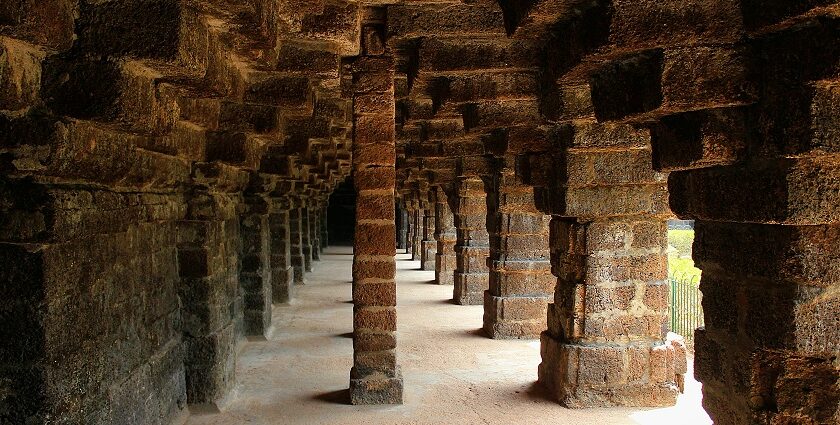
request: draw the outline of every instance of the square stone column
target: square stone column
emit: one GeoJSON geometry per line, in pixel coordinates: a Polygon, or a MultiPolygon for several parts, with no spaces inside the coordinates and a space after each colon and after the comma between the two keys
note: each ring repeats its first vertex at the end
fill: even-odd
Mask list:
{"type": "Polygon", "coordinates": [[[486,224],[487,216],[486,195],[484,183],[479,177],[464,177],[458,179],[456,190],[458,207],[455,213],[455,220],[457,242],[455,246],[456,262],[456,269],[454,275],[454,290],[453,294],[455,302],[462,305],[482,305],[484,300],[484,292],[488,289],[489,281],[489,271],[487,265],[487,260],[489,253],[489,237],[486,224]]]}
{"type": "Polygon", "coordinates": [[[434,237],[437,242],[437,247],[435,257],[435,280],[438,285],[454,285],[454,276],[457,260],[455,253],[455,244],[457,240],[456,229],[454,223],[454,216],[447,200],[447,196],[443,189],[435,186],[434,190],[435,204],[434,237]]]}
{"type": "Polygon", "coordinates": [[[684,345],[678,340],[668,340],[667,218],[670,214],[667,203],[666,175],[653,171],[649,132],[623,125],[576,122],[564,145],[570,146],[538,169],[553,170],[552,185],[547,194],[552,215],[550,240],[552,272],[558,278],[553,302],[547,307],[548,330],[541,335],[542,362],[539,367],[539,380],[558,401],[568,407],[623,406],[666,406],[675,404],[681,375],[686,372],[684,345]]]}
{"type": "Polygon", "coordinates": [[[264,336],[271,325],[272,301],[271,237],[269,227],[269,205],[267,199],[259,195],[246,195],[245,200],[245,210],[240,216],[240,232],[242,243],[241,249],[240,284],[243,291],[244,321],[246,334],[264,336]]]}
{"type": "Polygon", "coordinates": [[[180,302],[181,335],[187,400],[191,404],[214,404],[226,398],[235,385],[235,361],[237,344],[245,335],[239,272],[240,266],[240,219],[237,214],[243,200],[241,194],[234,191],[245,189],[243,185],[230,185],[230,181],[206,176],[227,175],[223,173],[215,173],[221,166],[217,164],[196,165],[195,186],[188,199],[190,207],[186,219],[177,222],[177,245],[178,295],[180,302]]]}
{"type": "MultiPolygon", "coordinates": [[[[384,25],[364,25],[362,33],[364,54],[352,63],[354,100],[353,176],[357,194],[357,207],[353,267],[353,289],[354,311],[353,365],[350,376],[350,399],[353,404],[389,404],[402,403],[403,380],[397,363],[396,340],[396,313],[395,254],[396,238],[394,201],[395,197],[395,164],[396,160],[395,137],[394,60],[385,50],[383,34],[384,25]]],[[[377,16],[384,18],[384,9],[369,9],[377,16]]]]}
{"type": "Polygon", "coordinates": [[[489,337],[498,339],[519,338],[538,338],[547,327],[546,316],[547,306],[553,295],[556,279],[551,273],[549,242],[549,216],[536,209],[533,188],[518,180],[513,166],[514,158],[499,160],[498,170],[494,177],[493,192],[489,197],[488,224],[490,231],[490,255],[488,262],[490,269],[490,283],[484,299],[484,330],[489,337]]]}
{"type": "Polygon", "coordinates": [[[301,246],[304,262],[304,272],[312,272],[313,253],[312,228],[310,208],[307,204],[305,204],[301,209],[301,246]]]}
{"type": "MultiPolygon", "coordinates": [[[[187,220],[178,222],[178,247],[181,287],[179,291],[182,307],[184,358],[188,403],[193,404],[211,404],[225,398],[235,385],[235,361],[237,339],[245,335],[237,332],[237,321],[241,322],[241,317],[236,317],[236,306],[239,289],[239,219],[220,216],[215,220],[187,220]],[[208,268],[196,268],[191,266],[199,262],[207,262],[208,268]]],[[[220,202],[230,202],[229,198],[220,202]]]]}
{"type": "Polygon", "coordinates": [[[314,205],[309,208],[308,209],[310,233],[310,243],[312,259],[314,261],[319,261],[321,251],[319,214],[320,207],[314,205]]]}
{"type": "Polygon", "coordinates": [[[437,242],[434,237],[435,231],[435,204],[433,203],[423,211],[424,213],[422,225],[423,234],[421,242],[421,266],[423,270],[435,270],[435,259],[437,251],[437,242]]]}
{"type": "Polygon", "coordinates": [[[298,206],[299,200],[294,200],[292,207],[289,211],[290,247],[290,257],[293,270],[293,282],[297,285],[301,285],[305,283],[305,258],[303,252],[303,221],[302,219],[303,213],[302,209],[298,206]]]}
{"type": "Polygon", "coordinates": [[[320,216],[319,222],[320,230],[320,241],[322,249],[329,247],[328,219],[328,215],[327,213],[328,209],[328,205],[324,204],[321,208],[319,212],[320,216]]]}
{"type": "Polygon", "coordinates": [[[291,300],[294,281],[294,274],[291,261],[291,231],[289,217],[290,201],[280,198],[272,198],[273,207],[268,219],[269,228],[271,236],[271,245],[272,295],[274,303],[287,303],[291,300]]]}
{"type": "Polygon", "coordinates": [[[407,211],[402,205],[398,204],[396,208],[397,217],[397,225],[396,230],[397,236],[396,247],[401,250],[406,250],[410,247],[409,232],[410,227],[408,218],[409,216],[407,211]]]}
{"type": "Polygon", "coordinates": [[[417,261],[421,259],[421,254],[422,244],[421,246],[423,223],[424,211],[418,207],[411,212],[411,217],[412,221],[411,228],[411,258],[413,261],[417,261]]]}
{"type": "Polygon", "coordinates": [[[714,421],[722,423],[836,423],[840,403],[840,367],[837,360],[840,346],[840,213],[840,162],[835,155],[827,157],[780,158],[751,163],[671,173],[669,183],[674,211],[683,217],[696,219],[694,257],[703,272],[701,284],[705,326],[695,331],[695,376],[703,382],[703,405],[714,421]]]}

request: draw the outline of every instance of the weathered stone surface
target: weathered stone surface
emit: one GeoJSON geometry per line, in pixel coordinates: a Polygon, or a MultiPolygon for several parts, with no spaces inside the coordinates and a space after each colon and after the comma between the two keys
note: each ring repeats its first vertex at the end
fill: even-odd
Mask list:
{"type": "Polygon", "coordinates": [[[392,404],[403,399],[397,363],[394,248],[397,243],[435,272],[437,284],[452,284],[457,303],[485,303],[485,330],[495,338],[543,336],[540,380],[560,402],[573,407],[672,404],[685,367],[683,345],[668,332],[664,221],[673,215],[698,221],[694,255],[701,268],[706,327],[696,332],[697,376],[703,381],[704,406],[718,423],[837,423],[838,260],[840,111],[840,22],[836,0],[764,1],[755,0],[475,1],[348,2],[344,1],[7,0],[0,4],[0,293],[9,304],[0,336],[0,421],[15,423],[169,423],[185,412],[185,403],[218,403],[233,386],[237,344],[245,334],[267,330],[273,302],[288,302],[327,242],[325,208],[328,195],[353,172],[358,196],[354,294],[356,304],[351,402],[392,404]]]}
{"type": "MultiPolygon", "coordinates": [[[[408,215],[402,210],[399,217],[402,229],[396,227],[394,205],[395,189],[394,185],[395,159],[382,161],[357,157],[353,163],[359,211],[355,225],[353,272],[354,332],[354,352],[350,380],[350,403],[355,404],[401,404],[403,384],[397,363],[395,344],[396,334],[396,286],[394,281],[395,267],[394,255],[400,239],[405,247],[408,215]],[[364,335],[380,335],[379,341],[359,339],[364,335]],[[383,339],[391,341],[387,348],[380,346],[383,339]],[[403,235],[398,240],[397,233],[403,235]]],[[[365,54],[353,64],[353,92],[355,97],[373,92],[386,94],[388,99],[393,99],[394,85],[393,59],[382,44],[381,35],[375,26],[364,26],[363,50],[365,54]]],[[[354,152],[362,152],[373,143],[393,147],[395,142],[394,102],[392,100],[372,105],[354,102],[354,152]]]]}

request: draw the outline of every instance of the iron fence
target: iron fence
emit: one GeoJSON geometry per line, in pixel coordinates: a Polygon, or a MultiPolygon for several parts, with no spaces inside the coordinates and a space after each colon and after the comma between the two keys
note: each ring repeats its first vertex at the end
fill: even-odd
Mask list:
{"type": "Polygon", "coordinates": [[[684,273],[684,274],[673,276],[669,276],[670,305],[669,310],[671,331],[681,335],[685,338],[687,344],[693,346],[694,329],[704,326],[703,310],[701,305],[702,295],[699,289],[700,276],[696,274],[692,274],[684,273]]]}

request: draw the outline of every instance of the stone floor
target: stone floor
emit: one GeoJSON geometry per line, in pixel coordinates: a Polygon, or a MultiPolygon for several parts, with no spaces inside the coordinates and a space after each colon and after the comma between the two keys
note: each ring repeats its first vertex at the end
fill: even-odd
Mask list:
{"type": "Polygon", "coordinates": [[[686,392],[675,407],[662,409],[604,409],[570,410],[546,399],[535,382],[537,366],[540,360],[538,341],[497,341],[481,337],[482,306],[459,306],[451,303],[452,287],[431,284],[435,273],[419,270],[419,262],[408,260],[408,255],[398,254],[399,356],[405,381],[405,404],[400,406],[351,406],[346,403],[352,352],[351,249],[334,247],[327,250],[313,272],[307,275],[307,285],[298,288],[292,305],[275,307],[275,328],[268,341],[250,341],[243,346],[237,372],[239,388],[219,413],[194,412],[187,424],[514,424],[596,423],[600,425],[621,424],[711,424],[710,420],[700,406],[700,384],[688,377],[686,392]]]}

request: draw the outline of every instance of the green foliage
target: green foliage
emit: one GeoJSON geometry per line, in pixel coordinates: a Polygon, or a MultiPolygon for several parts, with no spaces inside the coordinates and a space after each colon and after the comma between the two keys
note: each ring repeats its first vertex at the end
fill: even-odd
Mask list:
{"type": "Polygon", "coordinates": [[[695,265],[691,255],[694,236],[694,230],[668,230],[669,249],[668,256],[668,270],[669,278],[692,282],[700,282],[701,272],[695,265]]]}
{"type": "Polygon", "coordinates": [[[676,249],[679,254],[679,257],[691,257],[693,240],[694,240],[694,230],[690,229],[673,229],[668,231],[668,242],[670,246],[676,249]]]}

